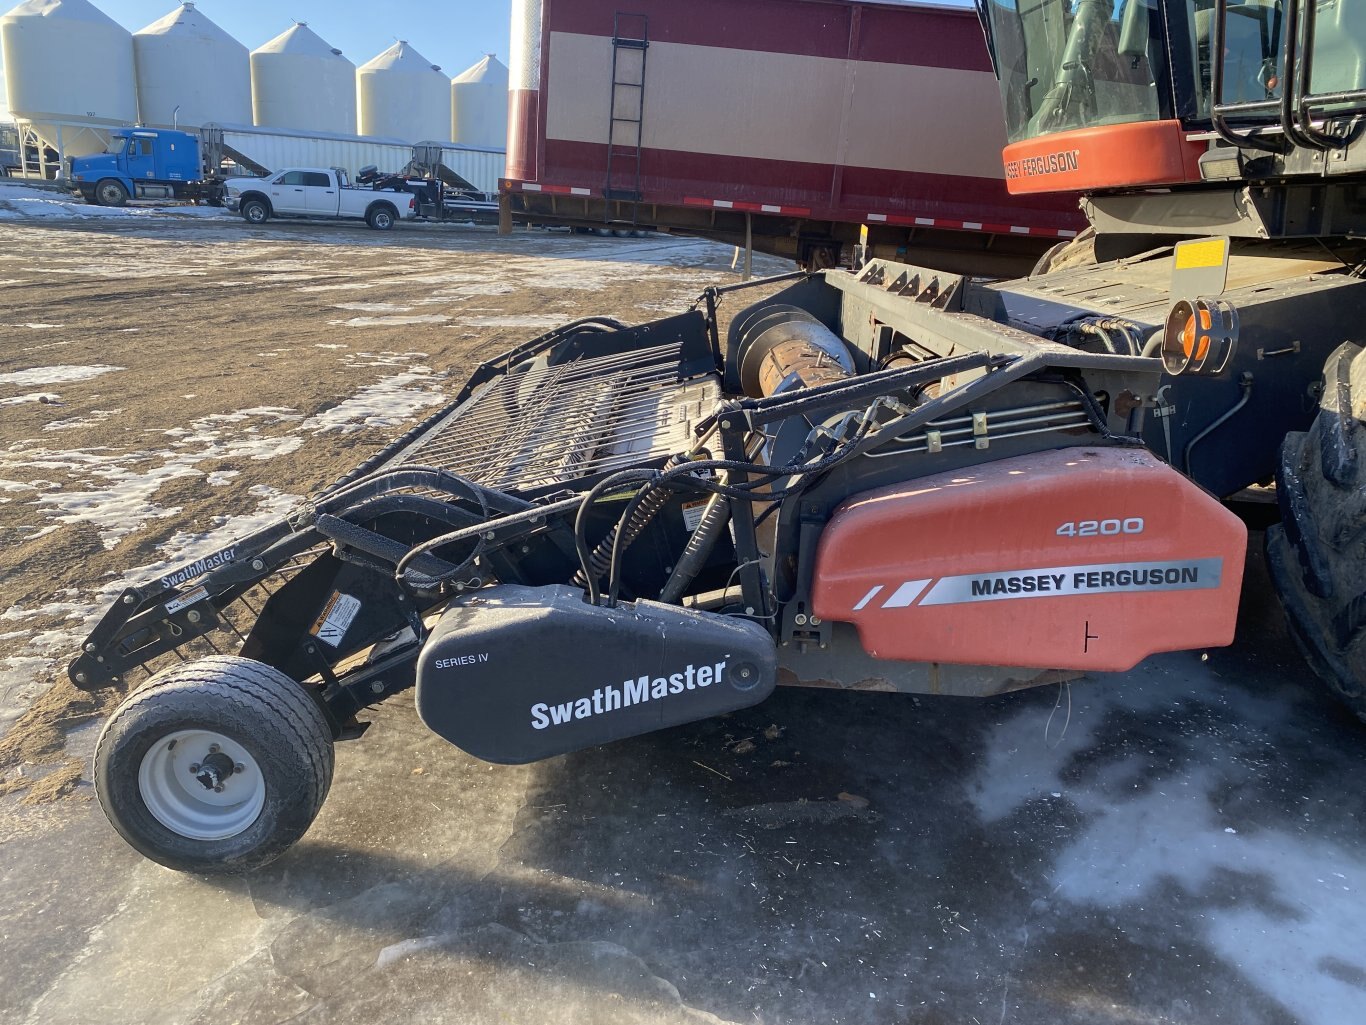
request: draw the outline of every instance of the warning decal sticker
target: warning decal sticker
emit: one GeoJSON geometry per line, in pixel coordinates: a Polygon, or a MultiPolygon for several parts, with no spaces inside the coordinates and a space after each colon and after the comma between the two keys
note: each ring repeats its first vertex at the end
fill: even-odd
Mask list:
{"type": "Polygon", "coordinates": [[[335,592],[310,632],[333,647],[339,646],[348,628],[361,608],[361,603],[358,599],[340,592],[335,592]]]}

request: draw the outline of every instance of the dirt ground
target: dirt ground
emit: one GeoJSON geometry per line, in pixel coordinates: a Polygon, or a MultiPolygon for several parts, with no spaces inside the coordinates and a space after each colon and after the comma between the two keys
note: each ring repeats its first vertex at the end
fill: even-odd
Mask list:
{"type": "Polygon", "coordinates": [[[635,322],[680,309],[706,284],[731,278],[729,249],[675,238],[613,239],[479,229],[368,231],[359,228],[130,217],[98,223],[0,223],[0,950],[0,1023],[512,1022],[995,1025],[1356,1025],[1366,1004],[1365,734],[1313,681],[1287,639],[1254,546],[1238,640],[1231,649],[1159,656],[1130,671],[984,701],[786,689],[748,711],[528,766],[487,766],[432,736],[401,697],[380,706],[364,739],[338,746],[334,787],[313,829],[288,855],[249,878],[201,881],[143,861],[108,828],[93,801],[87,766],[109,697],[81,695],[62,680],[63,666],[124,579],[213,550],[345,472],[448,394],[474,362],[571,317],[602,312],[635,322]]]}

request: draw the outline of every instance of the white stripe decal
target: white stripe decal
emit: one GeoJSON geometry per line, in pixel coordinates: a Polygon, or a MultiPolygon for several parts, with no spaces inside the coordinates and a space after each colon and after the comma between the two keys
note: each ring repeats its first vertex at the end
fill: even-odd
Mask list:
{"type": "Polygon", "coordinates": [[[1076,231],[1068,230],[1060,230],[1056,233],[1061,237],[1068,238],[1076,237],[1077,233],[1076,231]]]}
{"type": "Polygon", "coordinates": [[[1016,234],[1029,234],[1031,228],[1020,226],[1011,226],[1010,231],[1016,234]]]}
{"type": "Polygon", "coordinates": [[[781,213],[781,207],[774,205],[761,204],[761,212],[776,213],[781,213]]]}
{"type": "Polygon", "coordinates": [[[918,226],[934,226],[936,222],[934,218],[915,217],[915,224],[918,226]]]}
{"type": "Polygon", "coordinates": [[[571,187],[570,192],[571,195],[576,195],[585,196],[590,195],[590,190],[586,188],[571,187]]]}
{"type": "Polygon", "coordinates": [[[734,205],[732,201],[714,200],[713,203],[713,207],[724,209],[731,209],[734,205]]]}
{"type": "Polygon", "coordinates": [[[929,583],[929,579],[903,582],[892,595],[882,604],[881,608],[885,609],[906,607],[911,605],[929,583]]]}
{"type": "Polygon", "coordinates": [[[963,222],[963,228],[967,230],[978,230],[982,229],[983,225],[981,222],[963,222]]]}
{"type": "Polygon", "coordinates": [[[858,611],[865,607],[882,589],[883,585],[879,584],[874,586],[853,608],[853,611],[858,611]]]}
{"type": "Polygon", "coordinates": [[[541,185],[530,183],[523,183],[522,187],[524,191],[541,192],[541,185]]]}
{"type": "Polygon", "coordinates": [[[867,218],[869,221],[882,222],[887,222],[887,215],[873,213],[875,214],[869,214],[867,218]]]}

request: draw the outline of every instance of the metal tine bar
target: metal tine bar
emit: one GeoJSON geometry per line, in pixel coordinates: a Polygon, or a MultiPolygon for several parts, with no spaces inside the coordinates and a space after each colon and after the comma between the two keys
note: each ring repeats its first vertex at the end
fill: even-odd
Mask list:
{"type": "MultiPolygon", "coordinates": [[[[523,404],[517,412],[522,416],[534,415],[537,407],[544,408],[548,406],[569,407],[578,399],[611,392],[620,393],[623,397],[644,396],[660,391],[663,386],[675,383],[674,378],[662,376],[656,379],[629,381],[610,377],[593,379],[573,389],[551,383],[542,385],[533,400],[523,404]]],[[[449,431],[458,429],[465,434],[491,421],[505,422],[508,415],[506,406],[496,405],[450,422],[449,431]]]]}
{"type": "MultiPolygon", "coordinates": [[[[619,401],[615,396],[598,394],[594,396],[584,395],[575,403],[567,403],[563,409],[538,418],[526,425],[544,436],[567,424],[584,419],[590,413],[585,407],[591,404],[608,406],[598,416],[633,419],[640,413],[651,410],[658,411],[657,415],[650,416],[647,423],[638,428],[636,434],[653,433],[670,426],[671,414],[662,408],[661,399],[653,395],[641,396],[627,396],[625,401],[619,401]]],[[[505,445],[513,439],[506,437],[500,439],[487,437],[461,441],[437,439],[422,448],[422,454],[427,459],[439,462],[458,459],[463,455],[484,457],[491,442],[500,441],[505,445]]],[[[565,439],[562,444],[566,447],[581,446],[582,436],[589,431],[581,431],[578,436],[565,439]]],[[[524,435],[526,431],[516,431],[509,434],[524,435]]],[[[605,425],[599,434],[611,429],[605,425]]],[[[603,441],[617,439],[604,437],[603,441]]]]}
{"type": "MultiPolygon", "coordinates": [[[[671,369],[667,372],[657,372],[647,378],[642,372],[633,376],[624,374],[604,375],[596,374],[568,381],[562,376],[550,377],[537,383],[533,397],[573,394],[584,387],[609,385],[626,386],[630,391],[643,390],[651,385],[676,382],[676,376],[671,369]],[[570,383],[580,387],[565,391],[570,383]]],[[[473,407],[467,407],[465,412],[449,422],[451,428],[458,423],[468,430],[471,420],[497,418],[507,415],[505,406],[493,400],[499,397],[484,392],[473,407]]]]}
{"type": "MultiPolygon", "coordinates": [[[[563,393],[564,389],[587,383],[606,383],[610,381],[638,386],[647,382],[670,383],[678,379],[673,367],[663,368],[644,366],[604,374],[604,368],[585,367],[577,372],[570,373],[577,365],[571,364],[559,374],[548,371],[543,379],[537,382],[533,395],[563,393]]],[[[498,401],[511,392],[519,389],[527,383],[521,379],[505,378],[506,384],[483,393],[449,422],[463,422],[467,424],[471,417],[502,415],[505,407],[498,401]]]]}
{"type": "MultiPolygon", "coordinates": [[[[662,390],[659,386],[676,384],[676,378],[669,374],[645,380],[626,381],[616,377],[594,378],[572,391],[561,390],[555,397],[562,403],[569,403],[574,397],[606,392],[620,392],[624,398],[631,398],[652,396],[662,390]]],[[[456,422],[467,430],[471,425],[470,420],[501,418],[507,416],[504,408],[485,410],[477,410],[474,416],[452,422],[452,428],[456,422]]]]}

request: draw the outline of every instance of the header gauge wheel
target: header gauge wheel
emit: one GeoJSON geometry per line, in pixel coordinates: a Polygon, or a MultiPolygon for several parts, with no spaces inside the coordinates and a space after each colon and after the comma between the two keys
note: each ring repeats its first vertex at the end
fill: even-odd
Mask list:
{"type": "Polygon", "coordinates": [[[100,805],[118,833],[144,856],[173,869],[210,874],[240,873],[262,866],[284,852],[306,832],[324,801],[333,772],[332,735],[320,708],[298,683],[269,666],[243,658],[219,656],[165,669],[118,708],[101,733],[95,753],[94,781],[100,805]]]}

